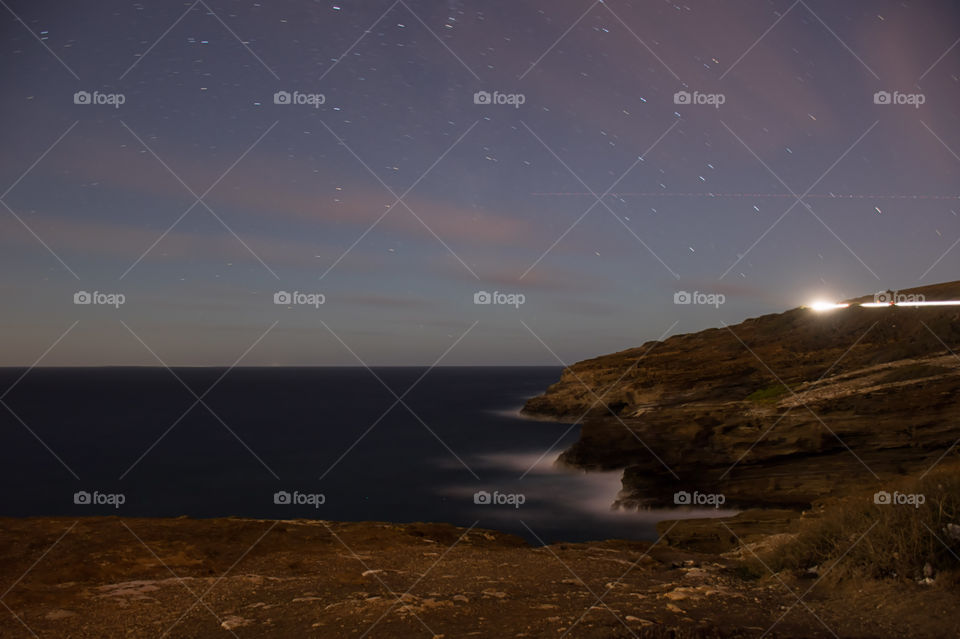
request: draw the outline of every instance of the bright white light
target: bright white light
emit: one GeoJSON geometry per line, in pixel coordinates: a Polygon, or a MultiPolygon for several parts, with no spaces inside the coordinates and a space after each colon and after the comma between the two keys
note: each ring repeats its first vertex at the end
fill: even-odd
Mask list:
{"type": "Polygon", "coordinates": [[[945,300],[941,301],[925,301],[903,302],[897,302],[896,305],[899,306],[920,307],[931,306],[960,306],[960,301],[945,300]]]}
{"type": "Polygon", "coordinates": [[[846,308],[850,305],[846,303],[836,303],[821,301],[815,301],[808,305],[813,310],[819,312],[841,308],[846,308]]]}
{"type": "Polygon", "coordinates": [[[864,303],[860,304],[861,307],[872,308],[886,307],[893,306],[893,304],[889,302],[871,302],[869,303],[864,303]]]}

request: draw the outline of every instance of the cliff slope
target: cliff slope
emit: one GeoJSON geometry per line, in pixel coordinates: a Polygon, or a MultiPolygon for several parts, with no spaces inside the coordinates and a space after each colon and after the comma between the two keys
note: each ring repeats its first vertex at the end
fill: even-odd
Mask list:
{"type": "MultiPolygon", "coordinates": [[[[679,490],[724,493],[728,505],[805,506],[820,497],[869,481],[881,486],[886,478],[930,467],[944,455],[954,455],[953,445],[960,436],[960,356],[960,307],[899,307],[867,308],[853,306],[820,313],[804,307],[747,320],[737,325],[681,335],[577,363],[564,371],[559,382],[526,404],[526,413],[584,422],[579,441],[562,455],[562,461],[585,469],[625,469],[620,503],[638,506],[673,503],[673,493],[679,490]]],[[[960,299],[960,281],[901,291],[925,296],[927,300],[960,299]]]]}

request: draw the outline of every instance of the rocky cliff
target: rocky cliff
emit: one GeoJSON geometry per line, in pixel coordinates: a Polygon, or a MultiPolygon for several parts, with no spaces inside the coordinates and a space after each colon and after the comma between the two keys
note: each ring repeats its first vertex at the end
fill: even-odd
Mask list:
{"type": "MultiPolygon", "coordinates": [[[[815,499],[869,481],[878,485],[895,474],[919,471],[956,452],[952,445],[960,438],[960,307],[852,307],[824,312],[802,308],[746,320],[740,324],[681,335],[577,363],[564,371],[560,380],[525,405],[526,413],[582,422],[580,440],[562,455],[563,462],[587,469],[625,469],[619,504],[637,506],[672,503],[675,491],[725,494],[728,506],[805,506],[815,499]]],[[[901,291],[931,300],[960,299],[960,281],[901,291]]]]}

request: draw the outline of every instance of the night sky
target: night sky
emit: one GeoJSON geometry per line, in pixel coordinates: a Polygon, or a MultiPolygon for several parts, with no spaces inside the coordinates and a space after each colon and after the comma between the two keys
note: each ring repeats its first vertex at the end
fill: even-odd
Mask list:
{"type": "Polygon", "coordinates": [[[4,0],[0,36],[2,151],[0,161],[0,247],[3,338],[0,365],[301,365],[558,364],[807,303],[956,279],[960,262],[960,7],[948,2],[798,2],[462,1],[77,2],[4,0]],[[473,303],[478,291],[523,295],[523,305],[473,303]],[[724,295],[722,305],[673,303],[679,291],[724,295]],[[81,290],[107,302],[122,294],[123,305],[74,303],[81,290]],[[306,293],[288,303],[274,303],[279,291],[306,293]],[[506,104],[476,104],[484,90],[506,104]],[[307,103],[275,104],[277,91],[307,103]],[[676,104],[683,91],[702,104],[676,104]]]}

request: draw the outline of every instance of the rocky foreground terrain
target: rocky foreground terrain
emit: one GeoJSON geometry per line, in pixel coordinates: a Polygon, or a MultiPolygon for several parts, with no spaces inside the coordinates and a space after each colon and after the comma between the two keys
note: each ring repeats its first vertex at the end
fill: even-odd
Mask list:
{"type": "MultiPolygon", "coordinates": [[[[747,320],[737,325],[682,335],[577,363],[564,371],[559,382],[525,405],[528,414],[583,422],[580,440],[561,458],[567,463],[586,469],[623,469],[623,490],[618,503],[629,506],[673,505],[675,491],[725,494],[727,506],[805,508],[817,499],[869,484],[881,488],[888,479],[928,468],[949,451],[960,436],[960,308],[956,307],[901,307],[867,308],[853,306],[820,313],[804,307],[747,320]]],[[[901,291],[931,300],[960,299],[960,281],[901,291]]]]}
{"type": "Polygon", "coordinates": [[[814,575],[744,577],[738,556],[697,553],[658,544],[612,541],[531,548],[521,539],[496,532],[434,524],[339,523],[318,521],[292,521],[86,518],[0,520],[0,572],[4,580],[0,636],[74,638],[151,637],[379,637],[383,638],[526,637],[925,637],[955,636],[959,628],[954,590],[938,587],[876,583],[822,593],[805,593],[817,580],[814,575]]]}

